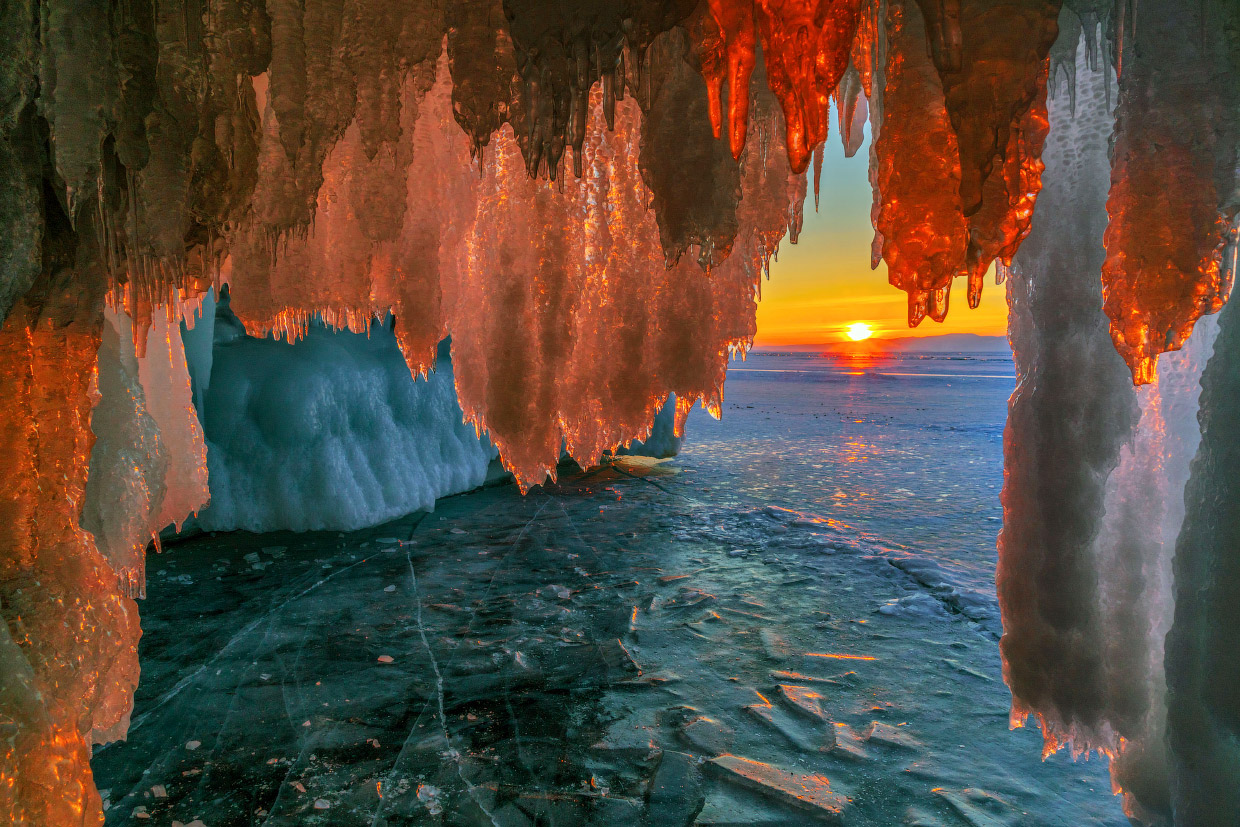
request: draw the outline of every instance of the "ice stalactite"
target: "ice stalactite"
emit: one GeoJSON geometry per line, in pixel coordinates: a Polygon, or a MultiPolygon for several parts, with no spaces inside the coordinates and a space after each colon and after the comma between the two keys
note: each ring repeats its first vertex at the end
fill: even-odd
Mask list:
{"type": "MultiPolygon", "coordinates": [[[[935,63],[942,78],[946,107],[958,139],[961,174],[961,207],[965,216],[972,216],[991,198],[1017,202],[1024,191],[1017,181],[993,193],[985,192],[985,184],[1005,159],[1012,163],[1013,132],[1031,108],[1044,108],[1046,58],[1057,34],[1061,0],[1021,0],[999,4],[988,0],[921,0],[920,7],[933,9],[930,39],[935,63]]],[[[1021,148],[1017,156],[1040,155],[1040,142],[1021,148]]]]}
{"type": "MultiPolygon", "coordinates": [[[[1157,382],[1134,392],[1122,359],[1109,344],[1109,321],[1102,312],[1101,284],[1108,178],[1107,148],[1113,122],[1109,109],[1110,66],[1099,63],[1087,37],[1082,48],[1059,50],[1075,59],[1072,71],[1055,68],[1076,84],[1060,84],[1051,100],[1051,130],[1045,153],[1044,187],[1030,233],[1009,279],[1010,333],[1020,382],[1011,400],[1005,442],[1004,528],[1000,537],[997,582],[1005,630],[1001,643],[1005,677],[1013,694],[1013,723],[1034,715],[1042,726],[1047,753],[1066,746],[1076,754],[1098,751],[1110,756],[1113,786],[1124,794],[1125,810],[1142,823],[1207,823],[1181,819],[1173,807],[1166,699],[1172,667],[1164,671],[1163,641],[1182,596],[1173,599],[1171,561],[1184,512],[1184,487],[1200,437],[1196,422],[1200,376],[1214,346],[1215,320],[1202,321],[1183,351],[1167,358],[1157,382]]],[[[1079,42],[1082,30],[1064,27],[1079,42]]]]}
{"type": "MultiPolygon", "coordinates": [[[[4,320],[13,304],[28,290],[41,269],[43,233],[42,218],[42,160],[33,148],[38,140],[34,112],[33,94],[34,78],[29,66],[23,66],[21,60],[11,59],[0,67],[0,93],[9,104],[0,118],[0,187],[6,195],[0,199],[0,223],[6,230],[0,234],[0,324],[4,320]]],[[[9,15],[21,15],[23,5],[13,3],[0,10],[0,23],[14,40],[11,47],[13,51],[32,50],[30,44],[20,42],[24,31],[18,20],[3,19],[9,15]]]]}
{"type": "Polygon", "coordinates": [[[567,149],[572,149],[573,172],[580,178],[584,170],[583,146],[587,133],[587,121],[592,117],[591,90],[598,84],[603,98],[603,115],[609,125],[613,122],[615,105],[625,94],[628,63],[642,60],[651,41],[692,13],[696,0],[626,0],[620,3],[579,0],[552,6],[536,0],[504,0],[504,10],[508,18],[514,55],[522,86],[520,96],[526,123],[510,121],[531,177],[543,171],[554,181],[567,149]]]}
{"type": "MultiPolygon", "coordinates": [[[[840,125],[841,139],[844,149],[845,157],[852,158],[864,143],[864,127],[869,115],[868,100],[863,90],[861,74],[851,62],[836,93],[837,111],[837,119],[840,125]]],[[[815,164],[815,180],[817,183],[820,172],[820,160],[816,155],[815,164]]]]}
{"type": "Polygon", "coordinates": [[[707,0],[700,41],[694,47],[701,56],[701,68],[708,87],[710,121],[716,138],[724,136],[734,157],[738,159],[745,146],[748,120],[750,79],[756,62],[757,36],[754,18],[754,0],[707,0]],[[724,113],[725,89],[727,102],[726,123],[724,113]]]}
{"type": "Polygon", "coordinates": [[[738,158],[745,144],[750,103],[749,79],[757,63],[757,51],[760,42],[770,89],[781,103],[786,129],[786,153],[795,173],[805,172],[816,149],[827,139],[830,101],[847,69],[861,16],[862,0],[709,0],[700,19],[698,51],[703,54],[702,71],[709,87],[711,122],[717,137],[724,132],[723,99],[727,94],[727,138],[734,156],[738,158]]]}
{"type": "Polygon", "coordinates": [[[446,49],[452,81],[452,111],[458,124],[468,137],[472,156],[482,156],[492,136],[504,123],[513,123],[514,130],[524,129],[525,117],[521,96],[522,84],[501,0],[480,0],[468,3],[449,3],[445,9],[446,49]]]}
{"type": "Polygon", "coordinates": [[[1235,471],[1240,460],[1240,306],[1233,300],[1220,313],[1214,353],[1201,378],[1201,441],[1184,494],[1185,514],[1174,557],[1175,608],[1173,625],[1166,639],[1167,723],[1171,770],[1171,808],[1177,824],[1220,826],[1233,823],[1240,808],[1240,667],[1235,653],[1240,646],[1240,556],[1240,478],[1235,471]]]}
{"type": "Polygon", "coordinates": [[[640,110],[630,99],[616,105],[614,131],[607,130],[597,89],[585,143],[584,176],[554,186],[526,175],[517,142],[505,131],[496,136],[484,167],[475,225],[458,264],[450,326],[460,403],[470,420],[487,429],[506,465],[523,485],[538,483],[553,472],[561,441],[576,460],[588,465],[615,444],[643,438],[665,396],[675,391],[684,411],[699,398],[718,409],[727,352],[748,347],[754,333],[755,291],[760,273],[782,236],[796,225],[805,182],[784,168],[768,170],[762,159],[780,136],[767,117],[755,118],[751,128],[764,131],[741,161],[739,227],[733,255],[709,273],[685,259],[668,269],[639,164],[640,110]]]}
{"type": "MultiPolygon", "coordinates": [[[[364,333],[373,318],[392,312],[397,316],[397,337],[412,372],[423,373],[433,365],[437,345],[445,333],[441,257],[456,246],[472,224],[477,173],[471,170],[466,139],[451,120],[451,83],[446,58],[441,56],[438,69],[420,64],[406,76],[399,107],[399,140],[386,143],[368,155],[359,124],[351,124],[326,158],[313,229],[281,242],[274,256],[264,234],[255,228],[241,230],[223,267],[223,277],[230,285],[231,309],[256,338],[272,332],[291,341],[301,336],[316,315],[339,327],[364,333]]],[[[280,154],[275,113],[267,106],[263,120],[262,152],[280,154]]]]}
{"type": "Polygon", "coordinates": [[[1229,54],[1240,14],[1227,0],[1208,0],[1188,8],[1172,0],[1146,0],[1129,6],[1117,35],[1123,53],[1112,186],[1107,206],[1112,219],[1106,235],[1108,254],[1103,270],[1107,311],[1116,348],[1127,361],[1137,384],[1154,380],[1158,354],[1181,347],[1200,315],[1218,312],[1230,289],[1220,258],[1225,236],[1240,205],[1237,195],[1237,149],[1240,136],[1240,82],[1235,76],[1240,65],[1229,54]]]}
{"type": "Polygon", "coordinates": [[[1040,184],[1042,151],[1047,129],[1046,106],[1047,56],[1057,28],[1058,4],[1038,2],[996,5],[980,1],[953,4],[889,2],[886,15],[887,63],[882,91],[883,113],[874,148],[876,252],[887,261],[890,282],[909,294],[909,326],[916,326],[928,315],[937,322],[945,318],[954,277],[967,276],[969,307],[979,306],[984,275],[996,258],[1008,265],[1028,232],[1040,184]],[[932,45],[933,60],[920,47],[926,40],[932,45]]]}
{"type": "Polygon", "coordinates": [[[1108,143],[1114,122],[1105,98],[1106,70],[1091,71],[1082,52],[1077,57],[1078,90],[1074,115],[1066,89],[1050,101],[1051,129],[1043,157],[1046,169],[1030,236],[1023,245],[1008,280],[1009,332],[1019,381],[1011,399],[1005,437],[1004,525],[999,540],[997,587],[1005,629],[1000,643],[1005,679],[1012,692],[1012,722],[1019,725],[1032,713],[1041,723],[1048,753],[1070,743],[1076,752],[1112,745],[1105,654],[1107,630],[1093,545],[1102,526],[1107,479],[1119,461],[1122,447],[1130,440],[1138,413],[1130,378],[1110,342],[1098,275],[1104,258],[1105,202],[1109,182],[1108,143]]]}
{"type": "Polygon", "coordinates": [[[873,147],[876,167],[873,171],[877,210],[875,215],[876,247],[887,264],[890,283],[908,293],[908,322],[915,327],[928,315],[940,322],[946,315],[952,280],[963,271],[967,241],[966,226],[959,202],[960,172],[957,140],[946,112],[940,78],[925,47],[927,34],[922,13],[913,0],[890,0],[884,21],[887,51],[880,124],[873,147]]]}
{"type": "Polygon", "coordinates": [[[205,506],[209,498],[205,445],[202,428],[193,402],[193,393],[178,319],[168,319],[174,307],[155,314],[147,337],[145,355],[138,362],[139,378],[143,387],[147,410],[157,429],[167,457],[164,491],[158,511],[152,514],[152,531],[156,532],[170,525],[179,530],[184,520],[205,506]]]}
{"type": "Polygon", "coordinates": [[[798,173],[806,170],[811,154],[827,139],[830,97],[834,94],[848,66],[860,18],[861,0],[760,0],[755,7],[769,87],[780,101],[785,118],[788,156],[791,168],[798,173]]]}
{"type": "Polygon", "coordinates": [[[639,158],[644,182],[651,192],[652,203],[665,257],[672,265],[692,247],[697,247],[699,264],[706,268],[722,263],[730,253],[739,229],[737,211],[741,195],[739,166],[724,143],[713,138],[707,111],[708,102],[701,73],[690,62],[688,35],[681,29],[657,37],[647,53],[637,96],[643,112],[639,158]]]}
{"type": "Polygon", "coordinates": [[[148,545],[170,524],[179,528],[184,520],[204,506],[209,496],[204,438],[195,409],[178,322],[169,322],[165,310],[155,314],[148,332],[141,337],[146,355],[138,357],[131,320],[124,313],[107,308],[98,357],[96,387],[97,401],[90,417],[94,438],[81,522],[116,573],[123,591],[131,597],[145,597],[145,556],[148,545]]]}

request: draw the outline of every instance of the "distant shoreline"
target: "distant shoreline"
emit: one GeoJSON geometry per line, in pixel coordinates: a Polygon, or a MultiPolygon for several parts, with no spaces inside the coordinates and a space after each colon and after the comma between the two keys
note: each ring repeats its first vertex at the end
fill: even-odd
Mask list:
{"type": "Polygon", "coordinates": [[[885,338],[872,338],[857,342],[843,341],[820,343],[776,345],[756,345],[751,352],[757,354],[793,354],[816,353],[846,354],[863,353],[977,353],[1010,355],[1011,351],[1006,337],[956,333],[936,336],[885,338]]]}

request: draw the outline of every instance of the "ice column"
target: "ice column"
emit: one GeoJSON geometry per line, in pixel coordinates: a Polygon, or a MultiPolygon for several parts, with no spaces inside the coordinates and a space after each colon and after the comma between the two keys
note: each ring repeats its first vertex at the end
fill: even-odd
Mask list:
{"type": "Polygon", "coordinates": [[[1005,632],[1001,642],[1005,679],[1012,692],[1012,722],[1018,726],[1032,713],[1041,723],[1048,753],[1071,741],[1076,751],[1105,744],[1109,704],[1104,665],[1106,632],[1093,544],[1102,524],[1106,481],[1131,434],[1138,413],[1130,376],[1111,344],[1102,304],[1100,279],[1109,181],[1108,143],[1113,122],[1106,100],[1104,72],[1092,70],[1078,53],[1078,92],[1075,116],[1065,89],[1050,101],[1051,129],[1044,155],[1046,169],[1031,232],[1016,259],[1009,285],[1010,335],[1019,382],[1011,398],[1005,437],[1004,527],[1000,536],[997,584],[1005,632]]]}

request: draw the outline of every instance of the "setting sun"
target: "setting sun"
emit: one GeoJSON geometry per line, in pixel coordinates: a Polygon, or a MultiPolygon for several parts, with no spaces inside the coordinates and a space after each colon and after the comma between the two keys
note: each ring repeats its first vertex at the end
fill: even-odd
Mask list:
{"type": "Polygon", "coordinates": [[[870,338],[873,334],[873,329],[869,324],[862,322],[857,322],[849,325],[846,332],[850,340],[859,341],[870,338]]]}

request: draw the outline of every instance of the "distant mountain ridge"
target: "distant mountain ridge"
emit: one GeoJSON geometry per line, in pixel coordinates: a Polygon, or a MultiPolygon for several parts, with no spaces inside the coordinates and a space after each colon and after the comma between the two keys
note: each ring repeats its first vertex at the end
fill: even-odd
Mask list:
{"type": "Polygon", "coordinates": [[[912,353],[1010,353],[1010,347],[1006,336],[986,336],[964,333],[952,333],[921,337],[873,338],[858,342],[848,341],[814,344],[776,345],[759,345],[752,350],[756,353],[845,353],[870,351],[912,353]]]}

